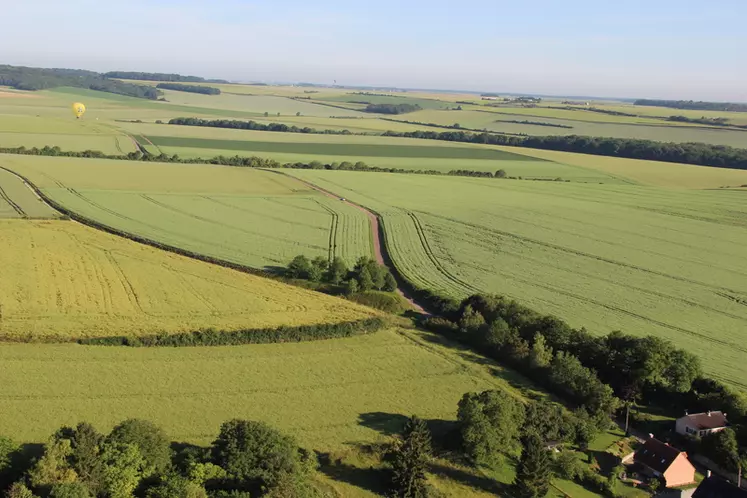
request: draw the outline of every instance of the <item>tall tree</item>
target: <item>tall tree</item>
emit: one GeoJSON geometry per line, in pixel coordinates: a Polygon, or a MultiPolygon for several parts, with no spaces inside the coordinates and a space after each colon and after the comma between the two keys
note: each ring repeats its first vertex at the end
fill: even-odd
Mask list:
{"type": "Polygon", "coordinates": [[[328,281],[334,284],[340,284],[347,276],[349,270],[343,259],[336,255],[329,267],[327,277],[328,281]]]}
{"type": "Polygon", "coordinates": [[[426,472],[427,463],[431,450],[431,436],[424,421],[413,415],[405,425],[401,440],[398,444],[393,455],[392,496],[398,498],[427,498],[428,490],[426,472]]]}
{"type": "Polygon", "coordinates": [[[532,368],[545,368],[549,366],[553,358],[553,351],[551,347],[546,344],[545,336],[537,332],[534,337],[534,341],[531,349],[529,358],[532,368]]]}
{"type": "Polygon", "coordinates": [[[516,496],[520,498],[542,498],[548,493],[550,484],[552,477],[552,463],[549,452],[546,448],[541,438],[536,433],[528,433],[522,440],[523,450],[517,471],[514,487],[516,496]]]}
{"type": "Polygon", "coordinates": [[[160,427],[149,421],[137,419],[128,419],[116,426],[108,437],[108,441],[116,443],[131,444],[138,448],[146,463],[145,474],[149,475],[156,472],[162,472],[170,466],[172,454],[169,437],[160,427]]]}

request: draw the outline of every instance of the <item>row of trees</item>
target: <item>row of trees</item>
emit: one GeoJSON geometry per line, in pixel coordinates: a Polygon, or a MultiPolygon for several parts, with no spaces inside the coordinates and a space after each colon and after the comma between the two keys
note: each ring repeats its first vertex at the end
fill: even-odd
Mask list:
{"type": "Polygon", "coordinates": [[[207,79],[195,76],[187,76],[178,74],[162,73],[135,72],[131,71],[113,71],[104,73],[104,77],[111,78],[136,80],[149,81],[182,82],[188,83],[191,82],[196,82],[219,83],[226,84],[230,82],[225,80],[215,79],[207,79]]]}
{"type": "Polygon", "coordinates": [[[159,89],[173,90],[178,91],[210,95],[220,95],[222,91],[218,88],[198,85],[190,85],[178,83],[159,83],[156,87],[159,89]]]}
{"type": "Polygon", "coordinates": [[[686,101],[639,99],[634,102],[634,105],[663,107],[680,109],[695,110],[725,111],[732,112],[747,112],[747,104],[741,103],[717,102],[693,101],[686,101]]]}
{"type": "Polygon", "coordinates": [[[739,125],[730,123],[728,118],[720,117],[709,118],[704,116],[699,118],[690,118],[685,116],[678,115],[674,116],[670,116],[667,121],[701,124],[712,126],[724,126],[747,129],[747,125],[739,125]]]}
{"type": "Polygon", "coordinates": [[[553,123],[537,121],[523,120],[510,120],[506,121],[500,120],[496,120],[495,123],[510,123],[530,125],[540,126],[561,128],[568,129],[572,129],[574,126],[553,123]]]}
{"type": "Polygon", "coordinates": [[[417,111],[423,108],[417,104],[401,103],[403,104],[370,104],[363,110],[366,112],[384,114],[403,114],[417,111]]]}
{"type": "Polygon", "coordinates": [[[17,89],[33,91],[66,86],[71,87],[82,88],[154,100],[158,99],[162,92],[151,86],[132,84],[109,78],[99,73],[90,71],[66,69],[47,69],[0,65],[0,85],[10,86],[17,89]]]}
{"type": "Polygon", "coordinates": [[[639,337],[613,332],[605,336],[593,336],[584,329],[575,329],[555,317],[540,314],[511,300],[498,296],[474,295],[459,303],[445,298],[430,297],[429,305],[442,316],[424,322],[432,329],[450,334],[493,358],[506,362],[556,393],[581,405],[593,419],[602,420],[621,405],[618,397],[627,402],[662,402],[685,409],[720,409],[726,411],[737,420],[747,415],[747,399],[740,393],[733,391],[716,380],[704,378],[698,358],[686,351],[677,348],[670,342],[653,336],[639,337]]]}
{"type": "Polygon", "coordinates": [[[566,136],[514,136],[494,134],[484,132],[479,134],[462,131],[437,132],[431,131],[396,132],[387,131],[384,136],[402,137],[497,145],[502,145],[572,152],[597,155],[711,166],[735,169],[747,169],[747,149],[741,149],[725,146],[700,143],[667,143],[648,140],[570,135],[566,136]]]}
{"type": "Polygon", "coordinates": [[[89,423],[81,423],[74,427],[61,427],[46,443],[41,454],[31,458],[23,448],[6,438],[0,437],[0,489],[6,490],[7,498],[95,498],[129,498],[135,495],[147,498],[247,498],[260,496],[309,498],[322,495],[312,485],[309,479],[317,465],[315,456],[299,447],[294,439],[261,422],[232,419],[222,424],[219,434],[210,447],[202,447],[172,443],[162,429],[149,421],[130,419],[119,424],[108,434],[101,434],[89,423]]]}
{"type": "Polygon", "coordinates": [[[360,257],[351,271],[342,258],[336,257],[331,261],[321,256],[311,259],[303,255],[298,255],[287,266],[285,274],[288,278],[303,279],[315,282],[321,282],[336,285],[344,285],[347,293],[352,294],[363,291],[376,290],[391,292],[397,290],[397,283],[391,272],[386,266],[378,264],[375,260],[367,257],[360,257]]]}
{"type": "Polygon", "coordinates": [[[341,130],[320,130],[308,127],[298,127],[294,125],[288,125],[281,123],[260,123],[253,121],[229,120],[223,119],[209,120],[198,118],[189,118],[181,117],[172,119],[167,123],[173,125],[196,126],[248,130],[293,133],[316,134],[350,135],[354,134],[347,129],[341,130]]]}

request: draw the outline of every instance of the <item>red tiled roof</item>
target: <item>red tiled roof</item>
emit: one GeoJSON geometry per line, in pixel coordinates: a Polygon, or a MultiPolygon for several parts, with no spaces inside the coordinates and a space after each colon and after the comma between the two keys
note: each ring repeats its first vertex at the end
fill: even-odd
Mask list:
{"type": "Polygon", "coordinates": [[[725,415],[720,410],[707,413],[689,414],[682,417],[688,419],[688,423],[691,427],[699,429],[713,429],[727,426],[727,420],[725,415]]]}
{"type": "Polygon", "coordinates": [[[635,453],[635,461],[643,464],[662,474],[664,474],[674,461],[682,452],[675,448],[656,439],[652,438],[647,440],[641,448],[635,453]]]}

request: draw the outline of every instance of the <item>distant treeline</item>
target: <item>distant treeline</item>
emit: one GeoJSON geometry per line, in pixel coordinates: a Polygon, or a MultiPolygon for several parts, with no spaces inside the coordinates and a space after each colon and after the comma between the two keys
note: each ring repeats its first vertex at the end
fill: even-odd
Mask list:
{"type": "Polygon", "coordinates": [[[490,134],[485,132],[478,134],[458,131],[442,132],[424,131],[402,132],[386,131],[383,136],[402,137],[498,145],[561,151],[635,159],[650,160],[719,167],[734,169],[747,169],[747,149],[739,149],[727,146],[698,143],[667,143],[648,140],[570,135],[564,136],[514,136],[490,134]]]}
{"type": "Polygon", "coordinates": [[[394,114],[394,115],[414,112],[422,109],[421,105],[404,103],[402,104],[370,104],[365,108],[365,112],[384,114],[394,114]]]}
{"type": "Polygon", "coordinates": [[[728,111],[729,112],[747,112],[747,104],[743,103],[715,102],[691,101],[660,100],[640,99],[634,102],[635,105],[674,108],[676,109],[691,110],[728,111]]]}
{"type": "Polygon", "coordinates": [[[729,119],[724,117],[710,118],[705,117],[697,118],[691,118],[684,116],[676,115],[678,116],[671,116],[667,119],[668,121],[700,124],[712,126],[722,126],[736,128],[747,129],[747,125],[738,125],[729,123],[729,119]]]}
{"type": "Polygon", "coordinates": [[[340,130],[319,130],[308,127],[298,127],[294,125],[290,126],[282,123],[271,123],[265,124],[252,121],[228,120],[224,119],[212,120],[207,120],[199,118],[189,118],[182,117],[171,119],[167,124],[175,125],[209,127],[260,131],[283,132],[315,134],[351,135],[352,134],[348,129],[340,130]]]}
{"type": "Polygon", "coordinates": [[[195,76],[186,76],[178,74],[140,72],[120,71],[105,72],[104,77],[111,78],[150,81],[179,82],[190,82],[211,83],[226,84],[230,82],[225,80],[215,79],[207,79],[195,76]]]}
{"type": "Polygon", "coordinates": [[[616,116],[633,117],[638,117],[638,115],[624,112],[598,108],[594,107],[571,107],[569,106],[563,107],[547,106],[548,109],[568,110],[577,111],[585,111],[598,113],[616,116]]]}
{"type": "Polygon", "coordinates": [[[157,99],[163,93],[153,87],[133,84],[107,78],[102,74],[90,71],[67,69],[48,69],[0,65],[0,84],[21,90],[33,91],[61,87],[70,87],[81,88],[153,100],[157,99]]]}
{"type": "Polygon", "coordinates": [[[511,123],[520,124],[541,126],[550,127],[554,127],[568,129],[572,129],[574,126],[544,122],[524,120],[510,120],[506,121],[500,120],[496,120],[495,123],[511,123]]]}
{"type": "Polygon", "coordinates": [[[197,85],[189,85],[177,83],[159,83],[156,88],[162,89],[180,91],[185,92],[202,94],[211,95],[221,95],[221,90],[217,88],[197,85]]]}

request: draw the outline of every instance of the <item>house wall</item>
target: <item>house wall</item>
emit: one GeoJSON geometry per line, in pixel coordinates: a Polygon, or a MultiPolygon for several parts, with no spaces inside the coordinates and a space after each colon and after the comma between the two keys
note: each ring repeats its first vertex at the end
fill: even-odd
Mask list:
{"type": "Polygon", "coordinates": [[[683,435],[703,437],[710,434],[722,431],[726,427],[712,429],[708,429],[700,430],[691,426],[686,418],[676,420],[676,432],[683,435]]]}
{"type": "Polygon", "coordinates": [[[691,484],[695,482],[695,467],[690,463],[685,454],[680,454],[674,461],[663,475],[667,487],[676,487],[691,484]]]}

